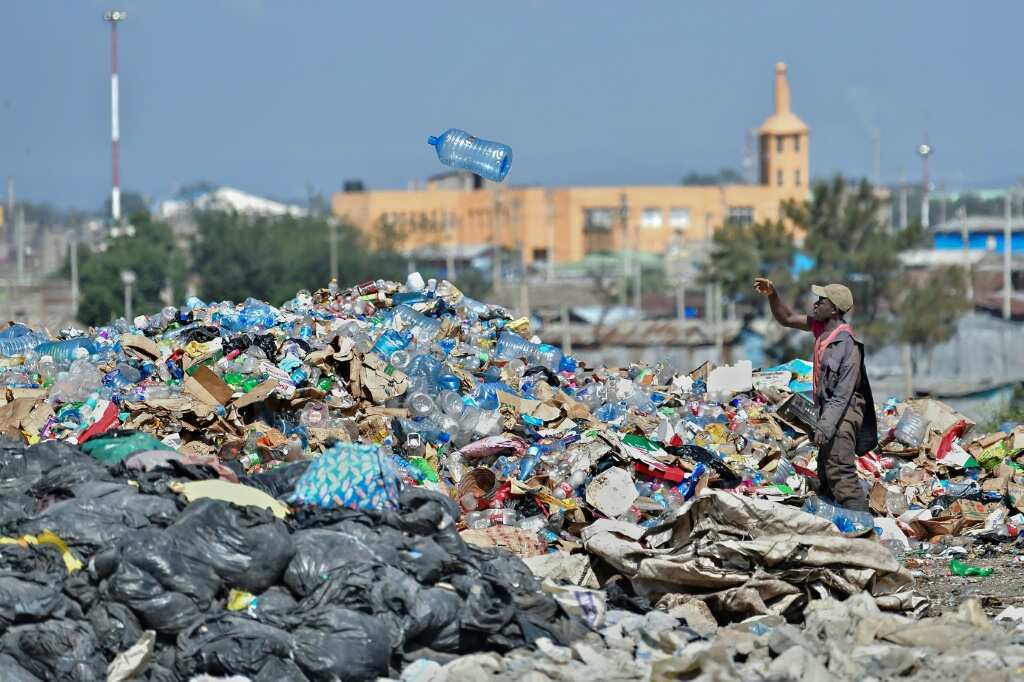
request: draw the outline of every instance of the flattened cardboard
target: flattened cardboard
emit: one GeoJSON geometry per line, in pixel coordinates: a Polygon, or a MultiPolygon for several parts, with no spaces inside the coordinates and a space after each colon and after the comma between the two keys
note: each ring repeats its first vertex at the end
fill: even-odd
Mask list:
{"type": "Polygon", "coordinates": [[[125,350],[132,351],[139,355],[155,360],[161,356],[159,346],[153,341],[145,336],[137,335],[123,335],[120,339],[120,343],[125,350]]]}
{"type": "Polygon", "coordinates": [[[183,384],[183,388],[202,402],[212,405],[227,405],[231,400],[234,391],[207,366],[198,366],[191,376],[186,376],[183,384]]]}
{"type": "Polygon", "coordinates": [[[406,374],[375,354],[371,353],[364,356],[360,376],[360,381],[374,403],[381,404],[387,400],[404,394],[408,389],[409,382],[406,374]]]}
{"type": "Polygon", "coordinates": [[[273,379],[268,379],[232,402],[232,407],[239,409],[266,400],[274,391],[279,385],[277,381],[273,379]]]}

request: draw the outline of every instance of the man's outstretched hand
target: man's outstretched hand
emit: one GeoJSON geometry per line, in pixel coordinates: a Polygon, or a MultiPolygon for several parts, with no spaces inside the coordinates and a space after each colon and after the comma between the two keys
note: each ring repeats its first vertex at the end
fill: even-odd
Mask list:
{"type": "Polygon", "coordinates": [[[775,293],[776,290],[772,281],[766,278],[756,278],[754,281],[754,286],[758,293],[764,296],[770,296],[775,293]]]}

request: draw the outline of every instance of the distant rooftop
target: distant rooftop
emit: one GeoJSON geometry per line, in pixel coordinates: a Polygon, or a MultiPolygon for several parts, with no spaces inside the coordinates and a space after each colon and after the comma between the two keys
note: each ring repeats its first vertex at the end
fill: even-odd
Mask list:
{"type": "Polygon", "coordinates": [[[264,215],[280,215],[303,216],[308,213],[305,208],[268,199],[229,187],[221,187],[212,191],[195,193],[182,199],[163,201],[158,208],[158,214],[162,217],[167,218],[193,210],[227,210],[245,214],[264,215]]]}

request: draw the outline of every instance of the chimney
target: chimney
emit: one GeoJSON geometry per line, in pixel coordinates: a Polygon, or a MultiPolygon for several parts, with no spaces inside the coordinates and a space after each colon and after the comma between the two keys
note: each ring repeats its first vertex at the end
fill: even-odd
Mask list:
{"type": "Polygon", "coordinates": [[[788,80],[786,75],[787,69],[785,62],[777,62],[776,67],[775,90],[776,113],[786,113],[790,111],[790,94],[788,80]]]}

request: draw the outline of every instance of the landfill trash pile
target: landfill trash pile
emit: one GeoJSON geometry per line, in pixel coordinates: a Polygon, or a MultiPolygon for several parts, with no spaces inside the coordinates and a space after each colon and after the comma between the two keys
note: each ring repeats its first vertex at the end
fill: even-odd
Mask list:
{"type": "MultiPolygon", "coordinates": [[[[0,515],[4,580],[0,657],[26,679],[90,679],[117,662],[122,679],[174,680],[205,673],[249,675],[254,680],[370,679],[399,673],[412,660],[425,672],[473,651],[499,654],[592,641],[603,617],[623,608],[653,620],[685,604],[715,624],[804,622],[831,600],[861,598],[898,618],[924,615],[929,603],[914,587],[921,562],[948,561],[952,572],[972,570],[973,546],[992,545],[1020,554],[1024,509],[1024,427],[976,436],[971,421],[935,400],[889,402],[879,411],[880,447],[857,462],[873,514],[845,510],[815,495],[815,449],[804,434],[814,412],[805,394],[812,366],[800,360],[755,372],[749,361],[723,367],[592,367],[533,337],[529,320],[464,296],[454,285],[412,274],[404,284],[380,281],[301,293],[278,308],[259,301],[208,303],[198,300],[102,328],[49,334],[14,323],[0,332],[5,405],[0,406],[0,515]]],[[[638,644],[627,652],[634,663],[644,653],[638,644]]]]}

